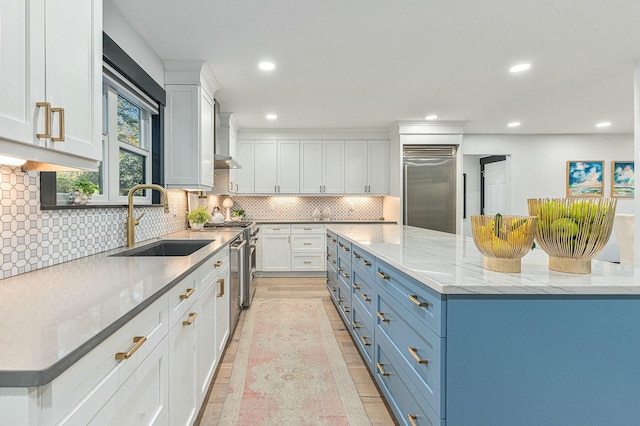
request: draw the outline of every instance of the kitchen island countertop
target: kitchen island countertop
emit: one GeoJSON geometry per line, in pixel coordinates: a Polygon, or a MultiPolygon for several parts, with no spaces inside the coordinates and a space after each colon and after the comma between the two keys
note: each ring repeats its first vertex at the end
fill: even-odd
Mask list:
{"type": "MultiPolygon", "coordinates": [[[[160,239],[194,239],[215,241],[189,256],[173,257],[110,257],[128,249],[123,247],[19,275],[0,281],[0,362],[0,387],[16,387],[39,386],[50,382],[112,334],[230,242],[239,235],[239,231],[182,231],[165,236],[160,239]]],[[[136,244],[142,246],[157,240],[153,239],[136,244]]]]}
{"type": "Polygon", "coordinates": [[[476,247],[471,237],[467,237],[402,225],[369,226],[365,225],[328,225],[327,229],[334,232],[402,272],[419,281],[441,294],[521,295],[640,295],[640,269],[602,261],[592,260],[592,274],[570,274],[548,270],[548,255],[540,248],[534,249],[522,258],[522,273],[501,273],[483,269],[483,257],[476,247]]]}

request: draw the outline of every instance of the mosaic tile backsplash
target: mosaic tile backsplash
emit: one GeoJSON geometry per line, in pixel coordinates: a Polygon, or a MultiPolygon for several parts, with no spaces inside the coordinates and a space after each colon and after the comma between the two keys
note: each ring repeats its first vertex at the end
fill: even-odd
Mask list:
{"type": "MultiPolygon", "coordinates": [[[[313,213],[316,208],[321,212],[327,207],[331,212],[331,219],[338,220],[380,220],[383,216],[383,196],[272,196],[234,196],[230,196],[234,203],[232,209],[240,209],[245,210],[246,219],[281,220],[313,220],[313,213]]],[[[222,200],[227,196],[210,196],[208,201],[211,206],[216,205],[222,206],[222,200]]]]}
{"type": "MultiPolygon", "coordinates": [[[[26,272],[124,246],[126,242],[126,226],[127,208],[55,210],[40,210],[39,176],[37,172],[23,172],[18,168],[0,166],[0,206],[2,210],[0,220],[2,227],[0,235],[1,277],[5,278],[26,272]]],[[[144,217],[136,228],[136,241],[142,241],[186,229],[186,217],[187,203],[185,191],[171,190],[169,194],[170,214],[165,214],[162,207],[135,207],[136,217],[145,212],[144,217]]]]}

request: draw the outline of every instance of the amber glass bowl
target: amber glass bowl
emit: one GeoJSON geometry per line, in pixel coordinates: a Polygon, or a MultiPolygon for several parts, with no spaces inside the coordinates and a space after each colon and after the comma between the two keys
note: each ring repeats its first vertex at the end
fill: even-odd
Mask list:
{"type": "Polygon", "coordinates": [[[474,215],[471,220],[473,239],[477,248],[484,256],[484,265],[485,269],[501,272],[521,272],[521,258],[531,249],[536,231],[536,217],[530,216],[494,215],[496,216],[474,215]]]}
{"type": "Polygon", "coordinates": [[[528,199],[529,214],[538,217],[536,229],[536,242],[549,256],[549,269],[561,272],[589,274],[591,271],[591,261],[606,245],[610,237],[615,215],[616,199],[610,198],[545,198],[541,199],[528,199]]]}

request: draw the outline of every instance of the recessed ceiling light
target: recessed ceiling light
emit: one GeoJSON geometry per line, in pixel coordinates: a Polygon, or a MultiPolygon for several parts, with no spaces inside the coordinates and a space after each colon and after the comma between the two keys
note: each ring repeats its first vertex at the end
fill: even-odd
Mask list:
{"type": "Polygon", "coordinates": [[[531,64],[527,63],[520,63],[522,64],[517,64],[511,67],[509,71],[512,73],[518,73],[526,71],[530,69],[531,68],[531,64]]]}
{"type": "Polygon", "coordinates": [[[611,126],[611,122],[599,122],[601,123],[597,123],[596,126],[598,128],[603,128],[611,126]]]}
{"type": "Polygon", "coordinates": [[[522,124],[519,122],[511,122],[506,125],[511,128],[518,127],[522,124]]]}
{"type": "Polygon", "coordinates": [[[275,114],[267,114],[266,117],[268,120],[273,120],[277,119],[277,115],[275,114]]]}
{"type": "Polygon", "coordinates": [[[271,62],[265,61],[266,62],[262,62],[258,65],[261,70],[269,71],[275,69],[275,64],[271,62]]]}
{"type": "Polygon", "coordinates": [[[428,115],[424,118],[427,120],[434,120],[438,118],[438,116],[434,114],[430,115],[428,115]]]}

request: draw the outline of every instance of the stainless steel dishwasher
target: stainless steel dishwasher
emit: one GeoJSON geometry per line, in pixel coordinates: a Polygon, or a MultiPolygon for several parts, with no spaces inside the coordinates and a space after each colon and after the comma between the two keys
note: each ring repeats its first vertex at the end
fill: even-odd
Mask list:
{"type": "Polygon", "coordinates": [[[231,322],[230,335],[232,335],[237,323],[243,303],[243,296],[242,285],[244,278],[243,276],[245,272],[245,253],[247,241],[240,236],[230,244],[230,289],[231,305],[230,310],[231,322]]]}

